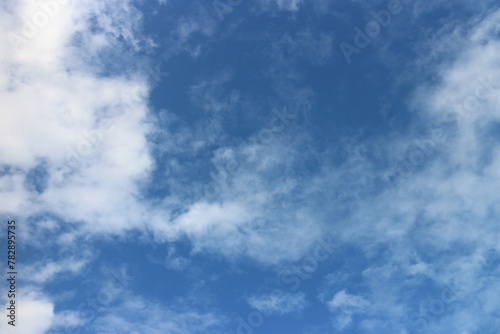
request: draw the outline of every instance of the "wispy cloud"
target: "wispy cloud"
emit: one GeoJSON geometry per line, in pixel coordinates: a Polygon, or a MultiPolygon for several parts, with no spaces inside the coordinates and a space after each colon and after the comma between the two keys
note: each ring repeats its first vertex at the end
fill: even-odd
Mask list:
{"type": "Polygon", "coordinates": [[[255,309],[267,315],[275,314],[282,315],[290,313],[299,312],[303,310],[306,305],[305,295],[302,293],[287,293],[280,292],[267,295],[255,296],[250,297],[248,300],[249,305],[255,309]]]}

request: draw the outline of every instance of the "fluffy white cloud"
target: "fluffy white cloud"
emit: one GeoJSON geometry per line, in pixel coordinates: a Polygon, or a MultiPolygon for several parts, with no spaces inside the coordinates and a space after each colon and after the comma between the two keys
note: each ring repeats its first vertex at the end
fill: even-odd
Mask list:
{"type": "MultiPolygon", "coordinates": [[[[184,213],[175,218],[173,222],[176,233],[186,234],[193,243],[195,251],[207,250],[219,252],[232,259],[248,256],[266,264],[275,264],[284,260],[299,259],[320,236],[321,228],[315,218],[314,210],[291,193],[301,186],[297,179],[276,172],[285,166],[284,161],[298,159],[300,153],[281,143],[272,142],[266,145],[245,143],[237,150],[236,156],[248,148],[255,150],[256,159],[248,160],[238,157],[237,170],[228,174],[226,180],[213,182],[209,185],[217,187],[214,193],[202,193],[200,198],[184,213]]],[[[285,141],[288,136],[275,138],[278,142],[285,141]]]]}
{"type": "Polygon", "coordinates": [[[140,225],[147,209],[140,203],[136,182],[142,178],[152,165],[145,136],[151,130],[147,120],[148,79],[140,71],[140,66],[105,71],[113,65],[113,56],[123,62],[133,54],[121,51],[127,48],[133,50],[146,49],[152,44],[140,35],[138,28],[141,16],[128,2],[101,3],[92,1],[75,2],[49,1],[49,5],[23,1],[4,5],[7,10],[3,12],[0,60],[0,102],[4,109],[1,116],[0,128],[5,138],[0,145],[0,160],[9,169],[0,179],[0,198],[5,199],[3,210],[12,214],[23,214],[24,218],[42,211],[51,213],[69,222],[83,222],[84,230],[98,230],[117,233],[140,225]],[[43,169],[46,174],[43,186],[37,191],[26,187],[26,175],[36,167],[43,169]],[[31,25],[35,25],[36,33],[28,34],[31,25]],[[22,43],[12,45],[13,37],[22,43]],[[119,42],[118,36],[126,42],[119,42]]]}
{"type": "MultiPolygon", "coordinates": [[[[54,305],[52,301],[42,294],[35,288],[31,286],[23,286],[21,293],[16,296],[16,317],[15,326],[10,326],[6,320],[0,322],[0,329],[2,333],[9,334],[19,333],[24,334],[44,334],[50,327],[55,318],[54,309],[54,305]]],[[[2,310],[6,310],[11,305],[7,303],[2,304],[2,310]]]]}

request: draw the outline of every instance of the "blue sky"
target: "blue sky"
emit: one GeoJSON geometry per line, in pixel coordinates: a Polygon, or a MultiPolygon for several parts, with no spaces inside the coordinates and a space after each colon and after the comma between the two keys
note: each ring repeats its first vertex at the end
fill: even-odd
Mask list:
{"type": "MultiPolygon", "coordinates": [[[[15,218],[18,228],[18,316],[16,329],[1,320],[0,333],[42,334],[95,333],[154,334],[220,333],[225,334],[324,334],[498,333],[499,319],[500,211],[498,189],[500,185],[500,9],[495,1],[441,0],[330,1],[326,0],[106,1],[0,1],[0,108],[0,215],[3,222],[15,218]]],[[[0,304],[7,306],[7,284],[0,284],[0,304]]],[[[5,240],[6,224],[0,234],[5,240]]]]}

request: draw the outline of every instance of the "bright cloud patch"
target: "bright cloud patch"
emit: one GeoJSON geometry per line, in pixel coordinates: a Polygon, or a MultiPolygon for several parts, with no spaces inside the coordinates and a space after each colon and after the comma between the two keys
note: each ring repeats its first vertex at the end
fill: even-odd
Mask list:
{"type": "Polygon", "coordinates": [[[349,294],[342,290],[336,294],[332,300],[328,304],[330,310],[335,313],[340,313],[336,318],[337,325],[341,329],[345,328],[351,324],[353,315],[359,312],[363,312],[369,307],[369,303],[361,297],[349,294]]]}

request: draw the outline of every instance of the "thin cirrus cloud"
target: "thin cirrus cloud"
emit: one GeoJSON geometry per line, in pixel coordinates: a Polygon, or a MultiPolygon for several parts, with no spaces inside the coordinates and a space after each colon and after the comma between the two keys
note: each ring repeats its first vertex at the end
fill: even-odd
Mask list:
{"type": "MultiPolygon", "coordinates": [[[[406,271],[409,286],[418,287],[424,277],[431,278],[437,286],[453,286],[451,294],[461,295],[460,302],[479,301],[484,290],[494,294],[496,287],[490,287],[488,282],[496,274],[485,265],[499,252],[495,242],[497,231],[493,218],[496,214],[494,189],[497,179],[498,150],[495,139],[495,128],[498,121],[498,63],[494,55],[498,50],[495,23],[498,12],[492,12],[460,39],[463,49],[453,63],[440,68],[441,82],[418,91],[412,100],[416,110],[421,110],[419,132],[411,134],[400,142],[396,142],[394,151],[400,162],[403,156],[410,170],[401,168],[396,179],[398,183],[393,193],[384,194],[377,206],[364,208],[354,216],[355,225],[342,231],[348,241],[358,239],[370,256],[374,264],[363,272],[370,292],[362,297],[371,303],[379,303],[384,298],[390,302],[393,314],[401,314],[401,308],[410,306],[391,299],[393,292],[402,295],[408,292],[401,283],[401,270],[406,271]],[[390,250],[388,259],[379,265],[375,265],[377,251],[369,248],[386,243],[390,250]],[[424,153],[434,129],[439,129],[444,137],[432,144],[428,153],[424,153]],[[398,293],[386,288],[398,282],[398,293]],[[424,254],[428,262],[420,262],[417,253],[424,254]],[[385,275],[373,274],[384,267],[385,275]],[[418,156],[411,153],[417,147],[418,156]]],[[[477,317],[461,318],[461,311],[451,311],[456,304],[442,300],[439,289],[434,296],[424,298],[423,302],[433,303],[444,309],[417,315],[413,330],[425,328],[437,331],[452,327],[457,331],[473,331],[481,328],[477,317]],[[432,321],[442,316],[440,325],[432,321]]],[[[379,326],[383,328],[384,324],[375,320],[384,316],[383,308],[377,306],[378,315],[371,316],[372,322],[360,319],[360,326],[379,326]]],[[[346,326],[351,323],[351,317],[341,318],[346,326]]],[[[406,316],[418,311],[409,310],[406,316]]],[[[401,319],[401,326],[409,324],[401,319]]],[[[471,307],[471,313],[480,311],[471,307]]],[[[490,319],[487,326],[494,324],[490,319]]]]}

